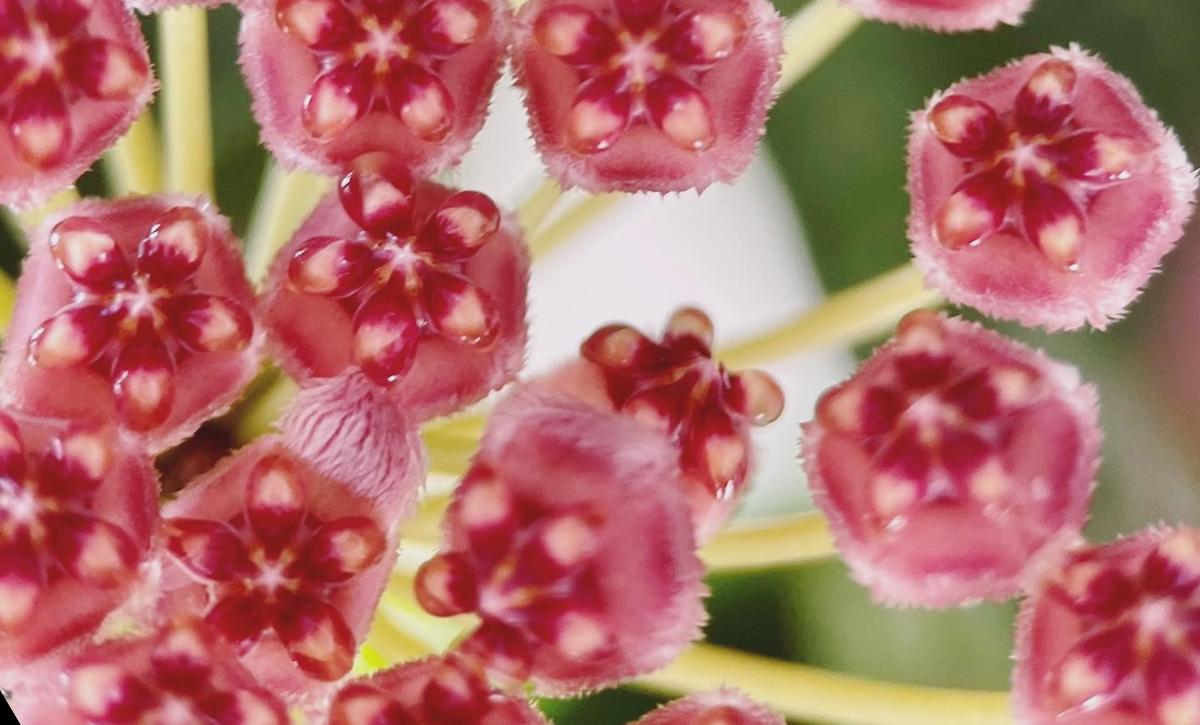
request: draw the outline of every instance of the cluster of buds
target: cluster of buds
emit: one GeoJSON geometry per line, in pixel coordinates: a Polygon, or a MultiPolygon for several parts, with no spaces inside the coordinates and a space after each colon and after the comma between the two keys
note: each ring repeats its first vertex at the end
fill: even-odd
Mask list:
{"type": "MultiPolygon", "coordinates": [[[[445,653],[357,679],[351,673],[396,561],[403,526],[426,475],[419,425],[457,412],[514,382],[525,360],[530,258],[519,223],[486,196],[429,180],[456,163],[482,125],[502,64],[510,58],[548,174],[589,191],[681,192],[735,179],[749,164],[780,76],[782,21],[766,0],[531,0],[516,14],[505,0],[242,0],[242,64],[264,143],[283,165],[339,177],[337,183],[279,252],[260,290],[253,289],[230,224],[203,198],[163,195],[78,203],[51,214],[32,236],[0,367],[0,682],[28,722],[286,724],[291,711],[330,725],[540,725],[544,720],[525,695],[569,696],[617,684],[666,666],[702,634],[705,589],[698,551],[732,515],[754,472],[753,428],[775,422],[785,405],[781,387],[763,370],[730,371],[715,357],[712,319],[691,306],[675,311],[657,340],[624,323],[599,328],[561,368],[512,385],[495,407],[445,517],[443,548],[416,572],[413,595],[431,616],[472,618],[473,628],[445,653]],[[152,461],[234,406],[268,358],[302,387],[277,429],[162,492],[152,461]]],[[[973,323],[918,310],[851,380],[828,391],[802,436],[810,487],[855,575],[883,602],[940,607],[1027,594],[1018,642],[1018,713],[1023,722],[1200,723],[1200,533],[1159,528],[1108,546],[1083,546],[1081,534],[1099,460],[1097,394],[1072,368],[973,323]]],[[[987,314],[1053,330],[1106,325],[1125,312],[1184,229],[1197,181],[1179,143],[1125,79],[1073,47],[1031,56],[938,94],[914,117],[908,152],[912,254],[934,288],[987,314]]],[[[75,181],[145,108],[156,85],[133,13],[118,0],[0,0],[0,106],[8,123],[0,154],[0,202],[27,207],[75,181]]],[[[848,0],[868,16],[944,30],[980,29],[1020,19],[1031,0],[848,0]]],[[[781,718],[731,690],[696,694],[646,715],[640,725],[781,725],[781,718]]],[[[177,4],[171,0],[143,0],[143,11],[177,4]]]]}

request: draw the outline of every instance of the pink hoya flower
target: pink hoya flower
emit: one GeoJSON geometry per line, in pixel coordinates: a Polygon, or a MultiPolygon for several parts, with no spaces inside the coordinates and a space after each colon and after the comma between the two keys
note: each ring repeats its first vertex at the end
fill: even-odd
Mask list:
{"type": "MultiPolygon", "coordinates": [[[[148,548],[157,517],[155,473],[146,459],[120,445],[112,429],[33,418],[10,412],[0,412],[0,667],[24,666],[29,660],[90,634],[129,593],[148,548]]],[[[20,685],[20,668],[4,676],[5,687],[20,685]]]]}
{"type": "Polygon", "coordinates": [[[1025,601],[1020,612],[1014,678],[1014,699],[1019,722],[1030,725],[1132,725],[1138,723],[1157,725],[1190,725],[1200,722],[1200,672],[1197,655],[1200,650],[1200,532],[1190,527],[1153,528],[1111,544],[1079,549],[1025,601]]]}
{"type": "Polygon", "coordinates": [[[703,618],[701,572],[684,499],[672,481],[677,468],[675,449],[631,420],[604,413],[568,397],[537,389],[519,388],[497,405],[473,464],[456,491],[445,520],[446,540],[442,552],[423,566],[415,582],[418,601],[431,613],[441,617],[474,611],[483,624],[462,644],[459,651],[485,664],[495,678],[514,686],[529,679],[542,694],[566,695],[606,686],[665,665],[698,635],[703,618]]]}
{"type": "Polygon", "coordinates": [[[781,414],[784,403],[783,392],[771,376],[761,370],[729,371],[712,357],[714,330],[709,316],[695,308],[681,308],[672,315],[659,342],[624,324],[610,324],[596,331],[581,345],[583,364],[572,364],[535,383],[573,395],[604,410],[625,414],[662,434],[677,448],[681,483],[691,507],[700,543],[716,532],[732,512],[745,489],[753,455],[750,427],[769,424],[781,414]]]}
{"type": "Polygon", "coordinates": [[[168,447],[190,434],[206,419],[230,406],[257,371],[258,354],[254,339],[254,296],[243,274],[240,255],[226,221],[201,202],[185,198],[147,197],[110,202],[86,200],[61,213],[37,235],[22,275],[2,369],[6,385],[3,396],[11,406],[44,414],[84,419],[113,420],[141,436],[152,453],[168,447]]]}
{"type": "Polygon", "coordinates": [[[346,487],[320,476],[283,448],[279,441],[268,436],[243,449],[185,489],[179,498],[164,508],[164,541],[172,562],[162,577],[166,611],[201,614],[216,633],[236,648],[252,672],[275,691],[288,696],[311,694],[318,683],[340,679],[349,672],[358,643],[363,639],[394,558],[397,534],[371,501],[352,495],[346,487]]]}
{"type": "Polygon", "coordinates": [[[930,284],[955,303],[970,305],[988,314],[1054,330],[1078,328],[1086,323],[1102,329],[1122,314],[1181,235],[1196,193],[1196,178],[1175,135],[1146,107],[1129,81],[1110,70],[1099,59],[1073,47],[1027,57],[984,76],[959,83],[933,97],[925,110],[914,114],[909,146],[909,190],[912,200],[909,235],[916,260],[930,284]]]}
{"type": "Polygon", "coordinates": [[[1033,0],[843,0],[867,17],[891,23],[923,27],[937,31],[950,32],[993,29],[1002,24],[1017,25],[1033,4],[1033,0]]]}
{"type": "Polygon", "coordinates": [[[147,638],[104,643],[66,661],[60,677],[52,677],[38,683],[35,691],[9,701],[20,721],[30,723],[55,723],[59,725],[106,725],[186,723],[190,725],[286,725],[290,722],[284,706],[275,695],[258,684],[229,651],[199,622],[180,621],[147,638]]]}
{"type": "Polygon", "coordinates": [[[723,689],[719,691],[696,693],[661,706],[632,725],[784,725],[784,719],[779,715],[751,700],[735,690],[723,689]]]}
{"type": "Polygon", "coordinates": [[[1093,388],[1080,382],[1077,371],[972,323],[920,310],[902,320],[895,338],[877,351],[850,380],[828,391],[817,405],[816,420],[804,426],[803,455],[814,499],[830,520],[840,551],[857,577],[885,602],[935,607],[1011,597],[1048,560],[1077,539],[1084,521],[1098,461],[1097,401],[1093,388]]]}
{"type": "Polygon", "coordinates": [[[577,186],[593,191],[680,191],[734,180],[747,167],[762,132],[779,74],[781,20],[769,2],[754,0],[531,0],[520,10],[514,50],[514,70],[526,93],[526,105],[534,138],[550,173],[566,186],[577,186]]]}
{"type": "Polygon", "coordinates": [[[481,127],[507,45],[510,24],[508,2],[500,0],[242,0],[241,62],[265,143],[282,162],[331,173],[364,152],[387,151],[423,173],[433,173],[457,162],[481,127]]]}
{"type": "Polygon", "coordinates": [[[518,228],[485,194],[469,191],[454,191],[429,182],[414,183],[408,169],[394,158],[375,154],[357,159],[342,178],[337,195],[324,200],[279,254],[269,276],[262,305],[274,348],[286,371],[300,381],[334,376],[355,369],[387,393],[414,423],[461,409],[511,380],[523,363],[528,256],[518,228]]]}
{"type": "Polygon", "coordinates": [[[146,107],[154,91],[146,45],[135,18],[120,0],[0,0],[0,112],[5,120],[6,133],[0,143],[0,203],[22,206],[34,205],[71,184],[125,131],[146,107]]]}
{"type": "Polygon", "coordinates": [[[409,662],[376,674],[369,678],[352,681],[339,691],[330,705],[329,725],[492,725],[548,725],[544,717],[526,701],[494,693],[482,672],[462,657],[452,655],[409,662]]]}

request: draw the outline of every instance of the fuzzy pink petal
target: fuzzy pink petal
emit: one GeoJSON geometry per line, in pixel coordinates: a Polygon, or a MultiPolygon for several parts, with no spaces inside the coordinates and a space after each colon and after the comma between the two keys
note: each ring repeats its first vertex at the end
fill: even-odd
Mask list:
{"type": "MultiPolygon", "coordinates": [[[[119,440],[114,429],[67,425],[60,421],[6,411],[24,441],[27,456],[44,456],[57,449],[56,463],[43,463],[47,480],[42,492],[55,497],[55,505],[65,510],[58,521],[48,521],[54,540],[33,545],[39,559],[48,564],[56,555],[50,548],[57,542],[60,552],[72,557],[80,573],[111,571],[112,556],[121,552],[110,547],[93,548],[91,556],[84,556],[77,546],[88,543],[88,538],[79,538],[98,526],[122,539],[119,545],[138,561],[146,556],[158,518],[156,475],[147,458],[119,440]]],[[[20,686],[31,660],[52,651],[69,652],[81,646],[103,620],[131,593],[134,583],[131,571],[107,582],[91,582],[68,575],[52,577],[36,599],[27,619],[8,632],[0,628],[0,687],[20,686]]],[[[13,604],[6,592],[0,609],[13,604]]]]}
{"type": "MultiPolygon", "coordinates": [[[[520,387],[503,400],[492,414],[473,467],[457,491],[446,520],[447,544],[443,551],[468,553],[479,572],[480,612],[487,622],[503,622],[524,640],[533,682],[540,693],[564,695],[605,686],[663,666],[698,636],[703,619],[701,572],[686,505],[672,479],[675,475],[677,452],[661,438],[646,435],[640,424],[547,391],[520,387]],[[540,587],[551,581],[565,582],[527,606],[502,602],[503,582],[486,575],[511,555],[519,566],[514,576],[540,587]]],[[[472,651],[503,670],[510,657],[507,644],[502,652],[472,651]]]]}
{"type": "MultiPolygon", "coordinates": [[[[190,518],[233,523],[244,536],[250,537],[244,515],[247,485],[257,465],[266,458],[276,456],[287,461],[305,487],[306,512],[322,521],[365,516],[375,521],[388,540],[385,552],[374,565],[320,594],[322,601],[339,612],[356,644],[362,643],[394,562],[397,536],[396,515],[344,484],[324,476],[287,450],[279,437],[268,435],[237,451],[185,488],[178,498],[163,508],[165,518],[190,518]]],[[[243,654],[243,661],[262,681],[292,705],[303,707],[313,705],[329,694],[329,687],[307,676],[295,666],[277,632],[266,632],[261,635],[256,646],[243,654]]],[[[212,601],[204,584],[191,577],[175,564],[165,562],[162,582],[164,614],[205,615],[212,601]]],[[[305,572],[305,585],[324,586],[328,583],[305,572]]],[[[294,556],[301,556],[304,533],[293,539],[294,556]]],[[[310,531],[316,520],[306,518],[303,531],[310,531]]],[[[289,635],[301,637],[293,625],[286,630],[289,635]]],[[[285,620],[289,612],[280,611],[285,620]]]]}
{"type": "Polygon", "coordinates": [[[999,24],[1017,25],[1033,4],[1033,0],[843,0],[866,17],[907,26],[917,26],[943,32],[952,32],[995,29],[999,24]]]}
{"type": "Polygon", "coordinates": [[[1196,659],[1200,621],[1200,532],[1188,527],[1169,528],[1159,525],[1107,544],[1081,547],[1038,581],[1019,611],[1013,679],[1015,713],[1019,722],[1034,725],[1130,725],[1137,723],[1186,723],[1194,720],[1200,695],[1200,676],[1191,664],[1196,659]],[[1169,631],[1182,636],[1170,639],[1160,636],[1169,631]]]}
{"type": "Polygon", "coordinates": [[[615,22],[615,3],[609,0],[532,0],[519,11],[514,42],[514,72],[524,91],[531,132],[550,174],[568,187],[577,186],[590,191],[680,191],[693,188],[701,190],[716,182],[730,183],[745,171],[763,131],[767,110],[775,98],[779,69],[782,20],[770,4],[761,0],[686,0],[671,6],[681,11],[732,12],[745,19],[745,39],[734,52],[705,70],[701,78],[693,78],[690,69],[684,71],[710,105],[715,141],[701,153],[679,147],[648,122],[631,125],[608,149],[591,154],[573,151],[568,138],[568,121],[572,104],[581,82],[577,69],[539,44],[534,28],[538,17],[547,9],[571,4],[584,7],[609,22],[615,22]]]}
{"type": "MultiPolygon", "coordinates": [[[[508,42],[510,9],[504,0],[489,1],[492,16],[485,37],[438,62],[437,75],[450,93],[455,111],[447,137],[434,141],[422,140],[410,133],[400,119],[381,109],[368,114],[325,143],[310,137],[301,120],[301,108],[319,69],[316,57],[302,43],[281,30],[276,21],[274,0],[245,0],[240,4],[244,14],[240,37],[241,47],[240,62],[252,95],[254,114],[262,129],[263,142],[281,162],[290,167],[300,167],[328,173],[338,172],[350,160],[366,152],[384,151],[396,154],[423,176],[457,163],[482,125],[508,42]]],[[[418,4],[406,1],[404,7],[418,8],[418,4]]]]}
{"type": "Polygon", "coordinates": [[[1051,58],[1071,62],[1077,74],[1074,90],[1074,122],[1085,128],[1125,135],[1148,151],[1144,166],[1128,180],[1093,190],[1086,210],[1077,271],[1051,265],[1025,237],[1005,229],[973,246],[955,250],[937,243],[935,228],[938,211],[963,176],[963,162],[946,149],[926,123],[927,110],[913,115],[909,145],[908,185],[912,206],[908,232],[915,258],[929,285],[957,304],[969,305],[989,315],[1057,331],[1089,325],[1102,329],[1123,315],[1180,236],[1192,209],[1198,181],[1177,138],[1143,102],[1132,84],[1093,56],[1073,46],[1023,58],[983,76],[958,83],[931,99],[930,108],[948,93],[980,99],[1002,113],[1012,110],[1016,95],[1036,67],[1051,58]]]}
{"type": "MultiPolygon", "coordinates": [[[[147,106],[157,86],[151,74],[144,71],[126,96],[110,100],[97,99],[71,88],[66,99],[71,141],[65,153],[51,165],[41,168],[24,161],[8,133],[0,133],[0,203],[25,208],[41,203],[53,194],[74,183],[131,125],[147,106]]],[[[147,47],[136,18],[121,0],[95,0],[81,28],[73,30],[73,38],[95,37],[115,41],[132,50],[134,56],[146,69],[150,68],[147,47]]],[[[0,105],[0,113],[7,113],[7,107],[0,105]]]]}
{"type": "MultiPolygon", "coordinates": [[[[498,229],[464,264],[465,277],[489,297],[498,314],[496,334],[490,345],[474,348],[440,336],[423,336],[419,341],[414,364],[395,384],[379,393],[390,398],[413,424],[457,411],[510,382],[522,365],[526,339],[526,294],[529,270],[528,253],[515,220],[506,216],[498,229]]],[[[297,248],[314,235],[353,238],[359,229],[345,213],[334,194],[323,201],[277,257],[266,282],[262,306],[273,352],[290,375],[302,382],[355,372],[352,313],[335,298],[296,293],[288,284],[288,266],[297,248]]],[[[415,218],[422,222],[452,193],[450,189],[426,183],[418,188],[415,218]]]]}
{"type": "Polygon", "coordinates": [[[665,704],[637,721],[633,725],[785,725],[782,716],[751,700],[735,690],[723,689],[718,691],[697,693],[665,704]]]}
{"type": "MultiPolygon", "coordinates": [[[[191,280],[198,292],[220,296],[238,304],[246,313],[256,309],[255,295],[245,277],[238,242],[233,236],[227,220],[202,199],[176,196],[152,196],[115,201],[85,200],[51,217],[34,236],[18,287],[17,300],[0,370],[4,383],[0,398],[4,404],[45,415],[100,421],[115,419],[115,404],[107,369],[98,364],[90,367],[46,368],[30,365],[22,348],[39,325],[70,303],[76,293],[67,276],[57,269],[46,240],[50,231],[59,220],[71,216],[95,217],[122,246],[131,261],[136,255],[137,245],[166,210],[177,206],[194,207],[210,227],[207,249],[199,269],[191,280]]],[[[174,403],[164,423],[138,434],[143,445],[152,452],[162,451],[186,438],[208,419],[229,408],[258,371],[260,340],[257,323],[252,341],[236,351],[177,354],[176,391],[174,403]]]]}
{"type": "MultiPolygon", "coordinates": [[[[805,466],[815,501],[830,521],[839,549],[855,574],[881,602],[942,608],[981,599],[1010,598],[1046,563],[1079,537],[1098,465],[1099,433],[1095,390],[1080,381],[1078,371],[975,324],[930,313],[914,313],[901,324],[902,334],[876,351],[852,379],[825,394],[815,421],[804,425],[802,447],[805,466]],[[916,423],[922,411],[946,413],[957,387],[933,388],[924,396],[902,401],[892,422],[863,427],[882,403],[864,392],[877,385],[889,390],[913,390],[894,387],[898,365],[911,358],[913,346],[929,344],[908,329],[918,326],[940,335],[939,344],[951,352],[944,379],[954,381],[982,370],[1012,395],[1028,395],[1027,399],[998,410],[985,400],[975,409],[980,420],[963,424],[941,445],[927,447],[899,439],[881,451],[877,449],[898,426],[916,423]],[[945,469],[880,468],[919,454],[943,456],[945,469]],[[989,441],[990,453],[973,462],[983,467],[967,468],[956,488],[947,488],[978,444],[967,439],[989,441]],[[970,542],[969,546],[949,546],[954,541],[970,542]]],[[[971,398],[959,398],[959,411],[972,410],[971,398]]]]}

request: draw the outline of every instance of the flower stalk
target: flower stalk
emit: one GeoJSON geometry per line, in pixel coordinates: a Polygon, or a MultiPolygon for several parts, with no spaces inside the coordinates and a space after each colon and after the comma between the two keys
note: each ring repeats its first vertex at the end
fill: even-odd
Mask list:
{"type": "Polygon", "coordinates": [[[141,115],[129,130],[104,157],[104,161],[110,194],[115,197],[136,194],[149,194],[159,192],[162,187],[162,161],[158,129],[152,113],[148,111],[141,115]]]}
{"type": "Polygon", "coordinates": [[[837,48],[861,24],[862,16],[839,0],[814,0],[789,20],[784,32],[784,50],[779,87],[781,92],[785,92],[816,67],[837,48]]]}
{"type": "Polygon", "coordinates": [[[162,105],[166,160],[166,188],[175,191],[213,195],[213,155],[206,9],[198,7],[179,7],[162,11],[158,16],[161,41],[162,105]]]}
{"type": "Polygon", "coordinates": [[[287,171],[272,162],[265,173],[264,178],[251,220],[245,243],[245,264],[250,280],[259,281],[264,277],[275,254],[291,237],[332,186],[329,178],[302,171],[287,171]]]}
{"type": "MultiPolygon", "coordinates": [[[[71,186],[59,192],[44,203],[26,211],[14,214],[15,227],[21,234],[15,235],[18,240],[25,241],[26,233],[37,228],[52,214],[78,201],[80,197],[75,187],[71,186]]],[[[7,316],[3,319],[7,323],[7,316]]]]}
{"type": "Polygon", "coordinates": [[[837,555],[827,522],[819,512],[809,511],[768,520],[736,524],[719,533],[713,541],[701,550],[700,556],[710,570],[737,570],[794,565],[825,559],[837,555]]]}

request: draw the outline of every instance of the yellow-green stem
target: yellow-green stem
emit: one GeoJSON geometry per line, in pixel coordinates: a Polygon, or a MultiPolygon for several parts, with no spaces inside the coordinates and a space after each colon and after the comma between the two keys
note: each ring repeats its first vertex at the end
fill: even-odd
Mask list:
{"type": "Polygon", "coordinates": [[[531,236],[529,243],[532,257],[536,260],[544,257],[615,207],[624,195],[613,193],[611,194],[591,195],[579,201],[561,215],[546,225],[542,231],[531,236]]]}
{"type": "Polygon", "coordinates": [[[518,205],[517,212],[518,221],[527,238],[532,237],[538,233],[548,217],[554,210],[565,193],[557,182],[551,179],[543,179],[533,191],[518,205]]]}
{"type": "Polygon", "coordinates": [[[1012,723],[1008,693],[924,687],[870,680],[710,645],[696,645],[663,670],[640,680],[639,686],[673,695],[714,689],[733,684],[753,698],[791,718],[848,725],[1008,725],[1012,723]]]}
{"type": "Polygon", "coordinates": [[[279,414],[299,389],[295,382],[287,376],[280,375],[278,379],[258,392],[253,399],[247,401],[240,406],[240,412],[233,430],[234,439],[240,443],[245,443],[271,430],[279,414]]]}
{"type": "Polygon", "coordinates": [[[0,272],[0,328],[7,328],[8,323],[11,318],[15,301],[15,286],[11,278],[5,272],[0,272]]]}
{"type": "Polygon", "coordinates": [[[845,40],[860,24],[862,17],[841,0],[813,0],[789,20],[784,31],[784,49],[779,86],[782,92],[790,88],[817,66],[845,40]]]}
{"type": "Polygon", "coordinates": [[[272,162],[265,173],[246,238],[245,262],[248,275],[254,282],[262,279],[275,254],[291,237],[325,194],[333,188],[331,178],[300,171],[287,171],[272,162]]]}
{"type": "Polygon", "coordinates": [[[27,234],[34,231],[51,215],[78,201],[80,197],[76,189],[72,186],[61,191],[39,206],[13,215],[18,231],[23,233],[16,238],[27,241],[27,234]]]}
{"type": "Polygon", "coordinates": [[[820,513],[811,511],[766,521],[736,524],[720,532],[699,554],[710,570],[737,570],[798,564],[827,558],[836,555],[832,538],[826,521],[820,513]]]}
{"type": "Polygon", "coordinates": [[[207,27],[206,9],[195,7],[178,7],[159,12],[158,18],[161,53],[160,66],[162,81],[162,112],[164,128],[166,161],[166,187],[172,191],[206,194],[211,197],[213,193],[213,158],[207,27]]]}
{"type": "Polygon", "coordinates": [[[860,342],[888,330],[906,313],[916,308],[934,306],[942,303],[939,295],[925,288],[921,273],[910,263],[831,295],[818,305],[766,332],[718,352],[718,357],[732,369],[739,369],[786,357],[807,350],[819,347],[860,342]]]}
{"type": "Polygon", "coordinates": [[[154,194],[162,189],[162,160],[157,125],[151,112],[146,110],[135,122],[129,130],[104,157],[104,163],[110,195],[123,196],[133,194],[154,194]]]}

